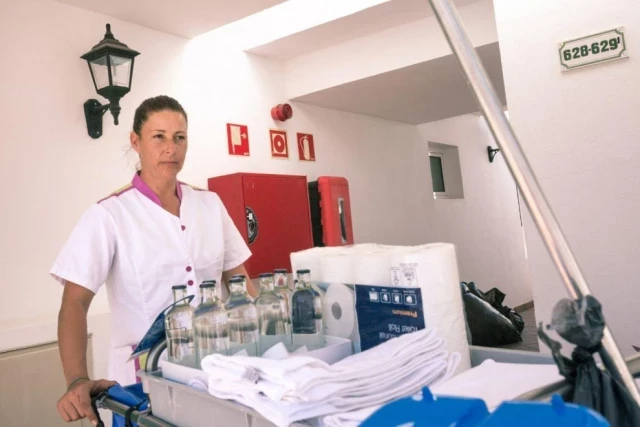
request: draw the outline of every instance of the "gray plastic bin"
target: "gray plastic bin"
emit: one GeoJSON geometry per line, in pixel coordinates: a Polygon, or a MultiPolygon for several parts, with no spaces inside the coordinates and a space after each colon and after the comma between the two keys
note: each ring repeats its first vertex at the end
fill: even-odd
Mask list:
{"type": "Polygon", "coordinates": [[[142,379],[145,390],[150,398],[152,412],[154,416],[179,427],[271,427],[275,426],[252,409],[235,402],[216,398],[203,391],[172,381],[163,378],[160,370],[149,373],[142,372],[138,374],[142,379]]]}
{"type": "MultiPolygon", "coordinates": [[[[216,398],[203,391],[172,381],[163,378],[160,370],[150,373],[142,372],[138,374],[142,379],[145,391],[149,394],[153,416],[180,427],[273,427],[274,425],[252,409],[234,402],[216,398]]],[[[551,356],[530,352],[498,349],[470,346],[472,366],[477,366],[485,360],[490,359],[503,363],[544,364],[554,364],[551,356]]],[[[303,421],[291,426],[308,426],[303,421]]]]}

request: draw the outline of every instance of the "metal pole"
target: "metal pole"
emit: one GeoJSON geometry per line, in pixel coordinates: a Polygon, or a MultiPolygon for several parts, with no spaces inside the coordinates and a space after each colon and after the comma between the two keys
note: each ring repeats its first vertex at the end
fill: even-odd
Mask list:
{"type": "MultiPolygon", "coordinates": [[[[505,160],[529,209],[544,242],[570,295],[575,299],[592,294],[581,272],[574,256],[546,200],[518,141],[510,125],[503,112],[503,108],[481,63],[462,25],[459,17],[450,0],[429,0],[442,29],[463,71],[505,160]]],[[[638,405],[640,405],[640,392],[608,327],[604,331],[600,354],[607,369],[624,384],[638,405]]]]}

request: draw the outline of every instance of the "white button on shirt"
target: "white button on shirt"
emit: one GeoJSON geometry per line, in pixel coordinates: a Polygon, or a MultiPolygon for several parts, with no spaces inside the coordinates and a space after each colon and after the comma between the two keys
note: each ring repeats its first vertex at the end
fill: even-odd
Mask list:
{"type": "Polygon", "coordinates": [[[181,201],[179,217],[173,215],[162,208],[158,197],[136,173],[131,184],[90,207],[76,226],[51,269],[52,276],[62,283],[70,281],[97,293],[102,284],[106,283],[111,315],[111,353],[108,376],[124,385],[135,381],[133,361],[124,365],[131,353],[132,346],[138,343],[159,313],[172,302],[172,285],[186,284],[189,295],[198,295],[198,285],[205,280],[215,280],[220,284],[222,273],[241,265],[250,257],[251,253],[231,219],[217,194],[179,183],[176,190],[181,201]]]}

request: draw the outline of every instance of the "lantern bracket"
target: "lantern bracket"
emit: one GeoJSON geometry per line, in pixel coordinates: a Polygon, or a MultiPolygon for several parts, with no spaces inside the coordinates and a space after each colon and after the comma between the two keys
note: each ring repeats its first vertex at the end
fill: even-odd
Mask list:
{"type": "MultiPolygon", "coordinates": [[[[84,110],[88,133],[91,138],[96,139],[100,138],[102,135],[102,118],[105,112],[110,108],[110,104],[102,105],[97,99],[89,99],[84,104],[84,110]]],[[[117,125],[117,118],[114,119],[117,125]]]]}

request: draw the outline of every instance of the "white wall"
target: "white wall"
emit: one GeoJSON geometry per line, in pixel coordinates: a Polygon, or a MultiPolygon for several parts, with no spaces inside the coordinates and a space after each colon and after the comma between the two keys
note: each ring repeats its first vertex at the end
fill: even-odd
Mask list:
{"type": "MultiPolygon", "coordinates": [[[[427,61],[452,54],[435,16],[426,18],[365,36],[294,58],[286,62],[286,93],[288,98],[293,98],[353,81],[427,61]]],[[[497,37],[492,0],[481,0],[459,9],[460,15],[474,47],[497,42],[497,37]]]]}
{"type": "MultiPolygon", "coordinates": [[[[285,100],[282,65],[225,48],[224,44],[207,37],[191,42],[49,0],[28,0],[6,4],[0,17],[0,56],[6,60],[0,79],[0,114],[2,118],[4,167],[0,168],[0,177],[6,185],[0,215],[0,289],[5,303],[0,311],[0,350],[55,340],[55,324],[62,289],[47,274],[57,254],[85,208],[131,180],[136,160],[125,156],[134,110],[143,99],[162,93],[175,96],[186,106],[190,121],[190,150],[181,179],[203,187],[210,176],[240,171],[309,175],[310,180],[320,175],[346,176],[351,184],[354,231],[357,240],[394,244],[418,244],[429,240],[430,230],[424,219],[428,195],[419,192],[428,178],[427,151],[416,127],[302,105],[294,105],[294,118],[284,125],[293,139],[296,131],[315,133],[317,163],[299,163],[294,142],[290,140],[291,160],[271,160],[268,129],[277,126],[270,118],[270,107],[285,100]],[[95,94],[87,66],[79,57],[103,38],[105,24],[110,21],[115,37],[142,53],[136,60],[132,92],[122,99],[121,126],[115,127],[109,112],[104,117],[104,136],[95,141],[87,136],[82,104],[95,94]],[[226,153],[226,121],[249,124],[252,155],[248,158],[231,158],[226,153]]],[[[100,290],[93,304],[89,327],[94,334],[95,375],[104,376],[108,329],[105,325],[108,309],[105,292],[100,290]]]]}
{"type": "Polygon", "coordinates": [[[311,181],[321,175],[343,176],[349,179],[355,239],[359,242],[373,241],[395,244],[403,242],[409,244],[427,241],[430,235],[429,226],[416,230],[410,224],[417,220],[423,223],[422,214],[429,198],[421,189],[430,177],[425,165],[428,160],[428,149],[422,144],[417,127],[297,103],[293,104],[293,119],[283,123],[275,123],[269,115],[270,107],[286,101],[284,92],[283,65],[275,61],[226,49],[212,37],[203,37],[190,43],[186,56],[187,72],[184,102],[190,113],[190,138],[192,142],[182,178],[197,185],[206,185],[207,177],[240,171],[307,175],[311,181]],[[251,149],[251,157],[227,156],[226,122],[248,124],[251,149]],[[279,127],[288,131],[290,160],[272,160],[270,153],[269,128],[279,127]],[[296,132],[314,133],[316,162],[299,162],[295,139],[296,132]]]}
{"type": "Polygon", "coordinates": [[[464,199],[439,199],[433,201],[433,213],[429,216],[436,240],[454,243],[458,251],[461,281],[474,281],[481,289],[486,291],[495,286],[507,294],[505,304],[513,307],[532,300],[531,280],[526,259],[515,184],[502,157],[498,155],[493,163],[489,163],[486,147],[495,143],[483,117],[466,115],[418,126],[424,141],[458,146],[464,194],[464,199]]]}
{"type": "MultiPolygon", "coordinates": [[[[62,290],[47,274],[57,253],[82,213],[89,205],[130,180],[133,172],[125,156],[128,132],[135,107],[147,96],[161,92],[176,95],[175,76],[178,72],[185,40],[52,1],[25,0],[18,2],[5,2],[0,17],[0,56],[4,59],[0,74],[0,119],[2,131],[2,161],[0,179],[5,183],[0,214],[0,288],[3,304],[0,314],[0,350],[56,341],[56,318],[62,290]],[[106,22],[111,23],[115,36],[142,53],[135,65],[133,91],[122,100],[121,126],[115,127],[109,112],[104,117],[104,137],[93,141],[87,135],[83,109],[84,100],[96,96],[86,62],[78,58],[103,38],[106,22]]],[[[107,299],[104,290],[93,301],[88,331],[93,334],[95,376],[105,376],[109,332],[107,299]]]]}
{"type": "MultiPolygon", "coordinates": [[[[631,346],[640,344],[638,331],[640,291],[637,268],[640,257],[640,190],[640,170],[637,165],[640,153],[638,112],[640,108],[640,3],[632,0],[570,0],[558,1],[496,0],[495,5],[506,89],[511,121],[526,154],[594,294],[603,304],[605,317],[624,353],[633,353],[631,346]],[[630,59],[564,73],[560,72],[557,48],[558,42],[621,26],[625,26],[630,59]]],[[[536,306],[536,319],[549,323],[554,303],[567,295],[531,221],[527,219],[525,225],[536,306]]]]}

